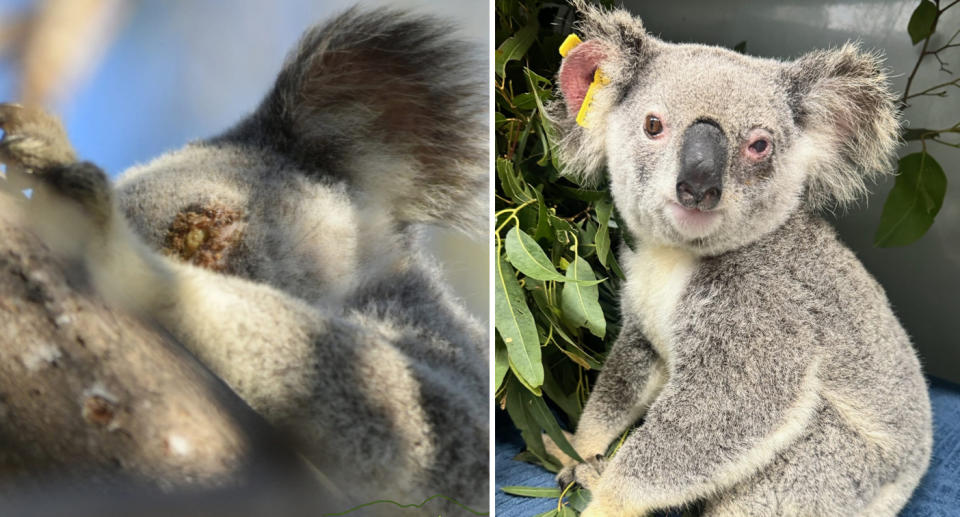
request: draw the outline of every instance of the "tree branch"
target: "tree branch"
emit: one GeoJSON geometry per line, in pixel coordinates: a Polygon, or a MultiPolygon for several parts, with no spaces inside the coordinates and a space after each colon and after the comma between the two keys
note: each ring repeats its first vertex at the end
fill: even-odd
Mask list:
{"type": "Polygon", "coordinates": [[[25,229],[21,212],[14,197],[0,193],[0,377],[0,491],[28,489],[53,478],[72,486],[87,486],[94,479],[101,487],[136,483],[168,489],[238,486],[266,472],[298,473],[299,459],[275,437],[273,429],[232,391],[169,336],[71,286],[71,282],[82,282],[82,276],[51,255],[50,251],[25,229]]]}

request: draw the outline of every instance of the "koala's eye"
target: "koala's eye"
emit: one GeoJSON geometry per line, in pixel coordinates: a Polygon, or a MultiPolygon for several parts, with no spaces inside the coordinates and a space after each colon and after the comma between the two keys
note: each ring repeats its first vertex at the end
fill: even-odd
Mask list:
{"type": "Polygon", "coordinates": [[[655,137],[663,132],[663,125],[660,119],[653,115],[647,115],[644,125],[644,129],[648,136],[655,137]]]}
{"type": "Polygon", "coordinates": [[[766,149],[769,143],[765,140],[761,139],[756,141],[749,146],[751,150],[759,154],[763,153],[766,149]]]}
{"type": "Polygon", "coordinates": [[[772,136],[768,131],[758,128],[750,132],[747,140],[747,144],[743,151],[746,157],[751,160],[756,161],[763,160],[771,153],[773,145],[772,140],[772,136]]]}

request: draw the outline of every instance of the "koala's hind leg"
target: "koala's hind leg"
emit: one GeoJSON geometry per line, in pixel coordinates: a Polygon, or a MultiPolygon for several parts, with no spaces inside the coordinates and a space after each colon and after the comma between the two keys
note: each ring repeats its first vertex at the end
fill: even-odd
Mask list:
{"type": "Polygon", "coordinates": [[[760,516],[807,516],[840,515],[880,517],[895,516],[909,498],[924,469],[923,460],[919,461],[915,468],[904,468],[895,479],[898,468],[878,447],[847,426],[832,407],[826,406],[820,410],[809,431],[762,471],[709,501],[703,515],[707,517],[760,516]]]}

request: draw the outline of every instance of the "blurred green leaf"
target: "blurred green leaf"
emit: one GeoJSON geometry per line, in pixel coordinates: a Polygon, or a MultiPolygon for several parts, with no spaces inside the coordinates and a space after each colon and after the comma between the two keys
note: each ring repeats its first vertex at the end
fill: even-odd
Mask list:
{"type": "Polygon", "coordinates": [[[515,366],[518,373],[532,387],[539,387],[543,381],[543,369],[540,359],[540,346],[534,321],[526,302],[524,293],[516,279],[514,269],[498,255],[496,265],[495,292],[495,325],[502,338],[507,350],[510,362],[515,366]]]}
{"type": "Polygon", "coordinates": [[[933,157],[926,153],[920,152],[910,154],[901,158],[898,164],[898,175],[884,205],[880,223],[874,238],[874,245],[882,247],[904,246],[911,243],[923,236],[932,224],[943,203],[947,185],[947,179],[942,168],[933,157]]]}
{"type": "Polygon", "coordinates": [[[934,32],[938,14],[937,6],[932,2],[928,0],[922,0],[920,4],[914,10],[908,23],[908,32],[914,45],[918,43],[934,32]]]}
{"type": "MultiPolygon", "coordinates": [[[[563,285],[562,294],[562,309],[565,317],[580,326],[585,326],[592,334],[603,339],[607,325],[599,302],[599,292],[597,286],[580,283],[569,282],[563,285]]],[[[582,257],[578,257],[567,269],[565,277],[576,282],[596,280],[595,275],[589,264],[582,257]]]]}

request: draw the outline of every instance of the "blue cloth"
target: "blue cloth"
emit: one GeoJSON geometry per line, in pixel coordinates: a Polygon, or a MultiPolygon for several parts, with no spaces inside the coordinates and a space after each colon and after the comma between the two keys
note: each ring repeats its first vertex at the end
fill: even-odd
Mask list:
{"type": "MultiPolygon", "coordinates": [[[[899,517],[960,517],[960,386],[940,380],[931,380],[930,394],[934,420],[934,447],[929,469],[907,505],[899,517]]],[[[498,412],[495,441],[495,471],[496,481],[495,509],[497,517],[531,517],[556,507],[557,500],[511,496],[502,492],[499,487],[512,485],[556,487],[553,474],[535,465],[512,460],[523,448],[523,443],[504,413],[498,412]]]]}

